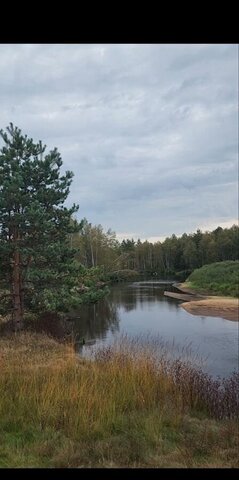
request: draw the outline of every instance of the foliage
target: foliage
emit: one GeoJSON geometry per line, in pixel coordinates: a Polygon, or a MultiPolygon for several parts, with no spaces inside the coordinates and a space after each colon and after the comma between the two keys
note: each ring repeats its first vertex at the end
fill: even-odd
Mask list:
{"type": "Polygon", "coordinates": [[[101,267],[102,271],[109,271],[117,258],[117,251],[120,243],[116,239],[116,234],[109,229],[106,233],[101,225],[93,225],[84,218],[81,222],[81,227],[79,233],[71,235],[70,239],[71,245],[79,250],[76,257],[80,263],[88,268],[95,267],[101,267]]]}
{"type": "Polygon", "coordinates": [[[81,229],[81,225],[71,218],[78,208],[75,204],[68,210],[64,205],[72,181],[73,173],[69,171],[61,175],[62,159],[56,148],[45,155],[46,148],[41,142],[35,143],[25,135],[23,136],[20,129],[10,124],[6,132],[0,131],[4,144],[1,150],[0,164],[0,283],[2,312],[12,311],[15,329],[22,328],[24,313],[26,309],[34,312],[45,311],[52,311],[63,312],[72,307],[76,307],[82,302],[81,293],[78,288],[79,281],[87,277],[86,269],[75,259],[77,250],[69,244],[69,238],[81,229]]]}
{"type": "Polygon", "coordinates": [[[175,278],[180,281],[184,281],[191,273],[191,270],[182,270],[184,271],[179,271],[175,273],[175,278]]]}
{"type": "Polygon", "coordinates": [[[237,260],[239,252],[238,246],[239,234],[239,226],[233,225],[230,229],[223,229],[219,226],[215,231],[202,233],[199,229],[195,234],[184,234],[180,237],[173,235],[162,242],[157,242],[153,244],[147,241],[141,242],[140,240],[136,243],[131,240],[124,240],[120,245],[119,252],[122,256],[121,268],[128,268],[136,270],[145,275],[151,275],[156,274],[162,277],[168,277],[178,275],[179,280],[185,280],[189,273],[205,264],[211,263],[216,261],[233,260],[237,260]]]}
{"type": "Polygon", "coordinates": [[[207,265],[205,265],[199,269],[194,270],[188,278],[188,282],[189,281],[192,288],[197,288],[204,289],[213,293],[220,295],[230,295],[235,297],[239,297],[239,261],[225,261],[223,262],[218,262],[207,265]]]}
{"type": "Polygon", "coordinates": [[[184,234],[180,237],[173,235],[167,238],[162,242],[153,243],[146,241],[142,242],[139,238],[137,242],[132,239],[125,239],[120,243],[116,240],[115,233],[111,232],[104,232],[101,225],[93,226],[84,219],[83,221],[84,227],[80,232],[73,235],[72,239],[73,246],[78,246],[80,251],[77,257],[81,263],[88,267],[96,265],[103,267],[106,276],[109,272],[114,280],[116,271],[136,271],[142,276],[159,276],[162,278],[170,278],[175,277],[183,282],[195,268],[199,268],[203,265],[218,261],[233,260],[238,260],[239,227],[234,225],[230,228],[223,229],[219,226],[215,231],[202,233],[198,228],[197,233],[189,234],[184,234]]]}
{"type": "Polygon", "coordinates": [[[112,282],[131,281],[135,281],[139,279],[139,274],[137,271],[128,269],[124,269],[122,270],[118,270],[111,272],[110,273],[108,276],[109,280],[113,281],[112,282]]]}

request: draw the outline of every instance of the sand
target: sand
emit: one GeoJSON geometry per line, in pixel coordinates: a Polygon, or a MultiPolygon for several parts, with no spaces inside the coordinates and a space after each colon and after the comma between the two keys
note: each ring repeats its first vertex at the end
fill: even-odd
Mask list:
{"type": "MultiPolygon", "coordinates": [[[[181,306],[187,311],[192,314],[202,316],[211,316],[220,317],[228,320],[235,321],[239,321],[239,299],[230,297],[203,295],[201,293],[201,298],[195,298],[195,296],[192,296],[192,300],[182,303],[181,306]]],[[[192,289],[188,288],[186,283],[179,284],[175,284],[176,287],[184,293],[199,294],[192,289]]]]}
{"type": "Polygon", "coordinates": [[[211,316],[220,317],[228,320],[235,321],[239,321],[239,303],[238,299],[230,298],[226,297],[210,296],[200,300],[194,300],[180,304],[187,311],[192,314],[202,316],[211,316]]]}

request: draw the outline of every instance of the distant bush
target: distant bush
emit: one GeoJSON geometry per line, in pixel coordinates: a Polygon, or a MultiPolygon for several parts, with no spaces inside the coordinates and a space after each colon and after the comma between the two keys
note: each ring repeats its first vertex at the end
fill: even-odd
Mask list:
{"type": "Polygon", "coordinates": [[[139,279],[140,276],[138,272],[134,270],[126,269],[121,269],[123,270],[118,270],[110,273],[109,276],[109,280],[113,282],[128,281],[134,281],[138,279],[139,279]]]}
{"type": "Polygon", "coordinates": [[[177,271],[174,275],[176,279],[182,282],[186,280],[186,279],[192,272],[192,270],[186,269],[188,270],[177,271]]]}
{"type": "Polygon", "coordinates": [[[222,262],[218,262],[207,265],[193,271],[187,280],[192,284],[192,287],[208,290],[216,294],[228,295],[230,296],[239,297],[239,261],[224,261],[222,262]]]}

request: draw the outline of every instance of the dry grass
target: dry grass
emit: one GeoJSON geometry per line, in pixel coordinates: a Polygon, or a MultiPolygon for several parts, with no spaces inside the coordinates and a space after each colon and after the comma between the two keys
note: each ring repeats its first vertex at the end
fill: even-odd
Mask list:
{"type": "Polygon", "coordinates": [[[0,339],[0,466],[5,467],[175,467],[237,466],[238,426],[235,418],[214,419],[206,399],[195,386],[189,374],[187,379],[183,364],[170,364],[162,358],[157,360],[149,350],[130,345],[105,349],[97,352],[94,361],[77,358],[72,347],[58,344],[51,338],[42,335],[29,333],[0,339]]]}

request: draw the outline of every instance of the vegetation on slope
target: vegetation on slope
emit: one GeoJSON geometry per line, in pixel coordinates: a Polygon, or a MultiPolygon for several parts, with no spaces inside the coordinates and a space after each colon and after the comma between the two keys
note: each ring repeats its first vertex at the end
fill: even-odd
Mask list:
{"type": "Polygon", "coordinates": [[[238,467],[237,447],[238,435],[236,419],[238,412],[238,400],[237,396],[238,380],[236,375],[223,382],[214,381],[200,371],[196,371],[182,361],[170,362],[163,356],[157,360],[148,350],[124,341],[121,346],[102,350],[97,353],[94,362],[78,358],[70,346],[59,345],[51,338],[37,334],[21,334],[0,340],[1,357],[0,398],[0,467],[221,467],[238,467]]]}
{"type": "Polygon", "coordinates": [[[203,290],[210,292],[217,295],[223,295],[230,296],[239,297],[239,261],[225,261],[223,262],[219,262],[213,263],[209,265],[205,265],[199,269],[194,270],[187,280],[187,285],[191,288],[203,290]]]}

